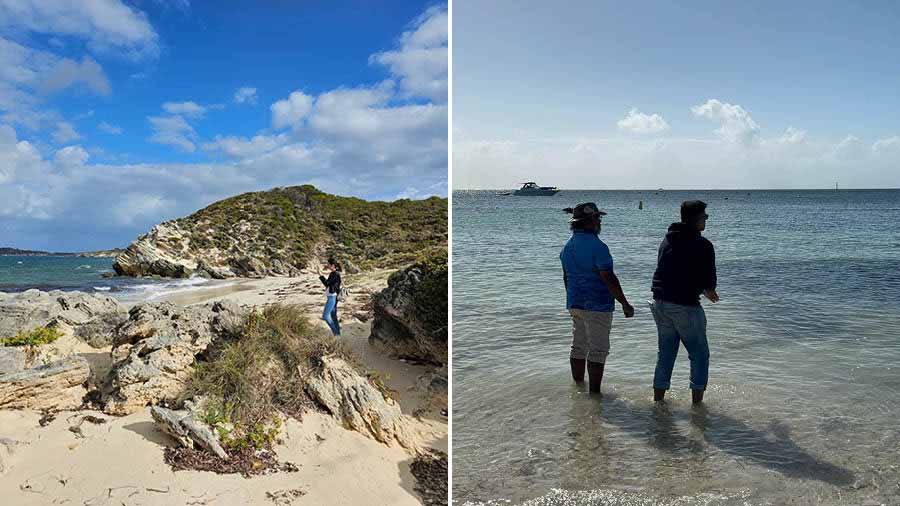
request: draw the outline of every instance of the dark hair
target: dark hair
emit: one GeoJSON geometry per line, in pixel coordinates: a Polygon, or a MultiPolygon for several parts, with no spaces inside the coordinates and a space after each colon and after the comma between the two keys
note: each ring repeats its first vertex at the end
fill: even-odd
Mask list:
{"type": "Polygon", "coordinates": [[[329,257],[327,261],[328,263],[329,264],[334,266],[336,271],[342,271],[341,266],[339,262],[333,257],[329,257]]]}
{"type": "Polygon", "coordinates": [[[700,216],[704,214],[707,204],[699,200],[695,200],[691,201],[686,201],[681,204],[680,212],[681,218],[681,222],[688,224],[693,223],[700,216]]]}

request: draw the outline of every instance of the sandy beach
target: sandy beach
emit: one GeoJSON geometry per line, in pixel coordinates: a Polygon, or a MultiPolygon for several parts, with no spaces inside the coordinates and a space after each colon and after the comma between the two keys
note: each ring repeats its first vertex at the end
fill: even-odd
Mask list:
{"type": "MultiPolygon", "coordinates": [[[[326,413],[306,412],[302,421],[287,419],[275,449],[279,460],[297,465],[298,472],[283,472],[250,478],[195,471],[174,471],[163,461],[163,449],[178,444],[153,423],[149,407],[128,416],[115,417],[94,411],[65,411],[56,413],[55,419],[42,428],[40,412],[25,410],[1,410],[0,419],[0,452],[7,451],[0,460],[8,469],[0,474],[0,494],[6,504],[27,505],[64,504],[81,505],[156,505],[329,504],[340,505],[381,504],[414,505],[422,502],[414,490],[415,482],[409,467],[415,455],[397,445],[389,446],[343,427],[326,413]]],[[[387,387],[395,391],[402,411],[408,417],[413,438],[418,445],[447,452],[446,399],[431,399],[422,383],[429,368],[392,358],[369,345],[368,338],[371,322],[365,315],[370,294],[385,287],[390,270],[345,277],[352,295],[341,308],[342,336],[367,370],[379,373],[387,387]]],[[[323,296],[316,274],[297,277],[237,280],[225,286],[176,293],[163,299],[178,305],[200,304],[224,299],[246,307],[278,303],[299,305],[317,325],[326,325],[319,319],[323,296]]],[[[77,353],[89,359],[93,367],[102,371],[109,349],[91,348],[67,334],[44,353],[77,353]]]]}

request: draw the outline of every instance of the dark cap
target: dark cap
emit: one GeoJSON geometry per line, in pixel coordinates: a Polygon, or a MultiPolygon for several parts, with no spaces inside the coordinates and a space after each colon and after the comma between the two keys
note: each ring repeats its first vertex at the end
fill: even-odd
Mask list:
{"type": "Polygon", "coordinates": [[[574,215],[570,221],[574,222],[601,216],[607,214],[606,212],[599,209],[594,202],[590,202],[578,204],[574,209],[569,208],[564,211],[569,212],[574,215]]]}

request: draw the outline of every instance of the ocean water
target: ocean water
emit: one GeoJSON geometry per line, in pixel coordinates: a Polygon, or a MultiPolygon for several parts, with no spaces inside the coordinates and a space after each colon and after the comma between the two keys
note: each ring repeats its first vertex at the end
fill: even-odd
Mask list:
{"type": "Polygon", "coordinates": [[[174,279],[117,277],[104,278],[103,273],[112,273],[113,258],[66,257],[44,256],[0,256],[0,292],[19,292],[34,288],[46,291],[54,290],[75,291],[110,295],[125,303],[156,300],[168,295],[185,291],[225,285],[231,282],[204,278],[174,279]]]}
{"type": "Polygon", "coordinates": [[[900,505],[900,191],[750,191],[564,191],[552,197],[512,197],[485,191],[453,192],[453,487],[455,504],[600,505],[900,505]],[[691,407],[687,353],[681,348],[666,404],[653,404],[651,383],[656,359],[656,329],[647,305],[658,245],[683,200],[700,199],[709,204],[706,236],[716,246],[720,304],[705,301],[711,357],[710,382],[703,407],[691,407]],[[627,321],[616,308],[601,399],[570,381],[568,360],[571,332],[558,254],[570,234],[564,208],[589,200],[607,210],[601,235],[613,254],[616,271],[637,314],[627,321]]]}

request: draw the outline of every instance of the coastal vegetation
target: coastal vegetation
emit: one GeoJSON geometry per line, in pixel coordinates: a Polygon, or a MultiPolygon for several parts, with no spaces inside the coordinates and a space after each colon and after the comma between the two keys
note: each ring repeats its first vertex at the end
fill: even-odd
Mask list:
{"type": "Polygon", "coordinates": [[[434,336],[442,335],[444,340],[447,340],[448,304],[448,254],[446,248],[435,248],[421,255],[412,267],[420,269],[422,276],[421,281],[414,295],[414,304],[417,312],[421,317],[423,329],[427,334],[434,336]]]}
{"type": "Polygon", "coordinates": [[[196,253],[212,248],[237,255],[257,253],[267,268],[276,260],[301,268],[306,266],[315,248],[321,244],[332,254],[336,254],[356,264],[363,269],[370,267],[395,267],[410,263],[422,249],[445,243],[447,238],[447,200],[435,197],[420,201],[371,202],[360,199],[326,194],[309,185],[244,194],[220,201],[175,222],[182,228],[190,231],[190,250],[196,253]]]}
{"type": "Polygon", "coordinates": [[[0,339],[0,346],[19,346],[32,347],[39,346],[51,343],[62,337],[62,333],[58,329],[51,327],[39,327],[28,331],[19,331],[15,336],[0,339]]]}
{"type": "Polygon", "coordinates": [[[355,360],[344,345],[329,334],[315,329],[296,306],[271,305],[259,312],[250,313],[233,336],[207,351],[206,360],[199,361],[193,371],[186,393],[188,397],[206,399],[201,410],[203,421],[215,429],[224,445],[232,451],[241,451],[246,448],[263,449],[270,447],[280,427],[279,414],[283,413],[299,419],[305,409],[314,408],[316,403],[306,394],[304,379],[309,376],[298,372],[318,368],[324,355],[336,356],[353,365],[355,360]]]}

